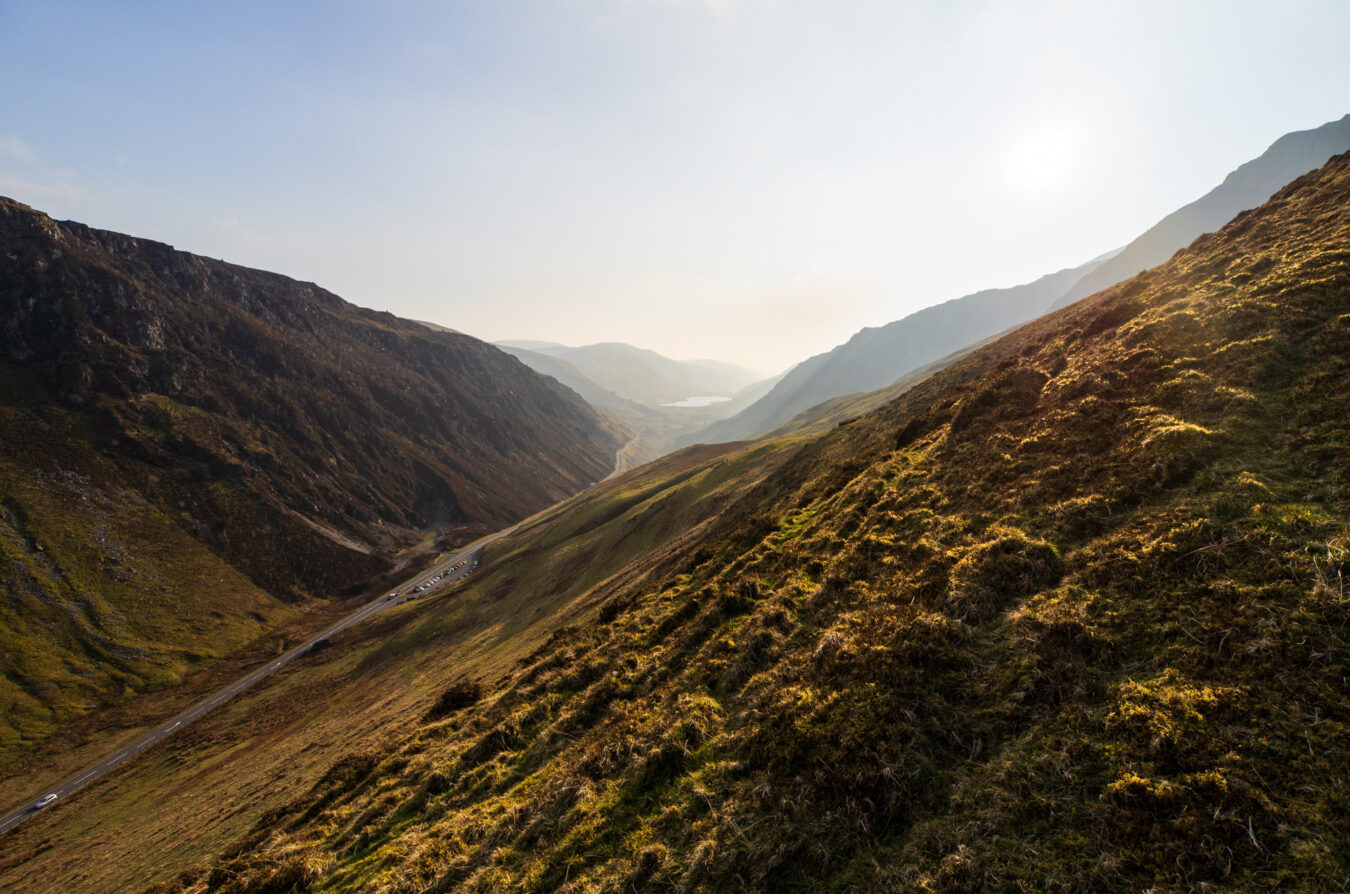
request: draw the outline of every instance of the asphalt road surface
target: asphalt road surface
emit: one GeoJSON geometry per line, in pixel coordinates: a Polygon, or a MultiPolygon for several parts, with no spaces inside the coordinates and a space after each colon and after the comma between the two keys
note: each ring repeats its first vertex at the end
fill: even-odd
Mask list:
{"type": "Polygon", "coordinates": [[[428,594],[472,572],[476,566],[478,553],[484,546],[513,532],[517,526],[513,526],[478,541],[386,594],[366,604],[362,608],[204,700],[153,729],[77,775],[44,790],[27,803],[0,819],[0,834],[7,832],[40,811],[51,809],[76,792],[183,727],[232,699],[258,682],[306,653],[318,643],[361,621],[390,607],[428,594]],[[42,808],[37,805],[47,794],[56,794],[58,799],[42,808]]]}

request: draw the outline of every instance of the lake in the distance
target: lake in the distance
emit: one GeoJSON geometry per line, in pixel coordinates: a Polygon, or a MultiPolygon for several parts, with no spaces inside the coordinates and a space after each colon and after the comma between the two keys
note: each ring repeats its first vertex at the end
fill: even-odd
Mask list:
{"type": "Polygon", "coordinates": [[[717,403],[728,401],[731,398],[720,396],[692,396],[676,402],[662,404],[662,406],[672,407],[691,408],[705,407],[717,403]]]}

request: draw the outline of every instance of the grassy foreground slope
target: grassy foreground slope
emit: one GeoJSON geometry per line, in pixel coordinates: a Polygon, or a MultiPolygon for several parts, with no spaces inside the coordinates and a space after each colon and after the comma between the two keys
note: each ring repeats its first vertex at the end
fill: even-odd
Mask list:
{"type": "Polygon", "coordinates": [[[306,796],[267,817],[210,871],[180,879],[171,890],[497,891],[678,890],[1338,890],[1350,874],[1349,613],[1344,578],[1350,567],[1350,156],[1339,157],[1157,268],[1025,328],[924,382],[887,407],[818,439],[724,513],[692,553],[606,591],[594,623],[563,630],[503,687],[475,705],[454,696],[379,763],[330,774],[306,796]]]}
{"type": "MultiPolygon", "coordinates": [[[[449,591],[402,606],[335,637],[331,647],[307,657],[68,801],[59,803],[4,837],[0,851],[0,892],[128,891],[169,879],[203,864],[246,833],[265,813],[302,796],[337,764],[339,776],[397,755],[407,730],[416,728],[447,692],[492,691],[561,627],[594,621],[596,584],[611,577],[640,578],[671,555],[685,551],[701,526],[782,462],[794,446],[781,443],[743,448],[727,445],[686,450],[594,488],[525,522],[511,537],[493,544],[477,574],[449,591]]],[[[270,660],[285,643],[262,640],[257,649],[225,661],[169,692],[135,698],[101,715],[96,731],[88,718],[62,729],[65,748],[48,746],[26,762],[26,777],[0,782],[0,797],[7,806],[37,795],[50,780],[69,777],[186,705],[270,660]]]]}

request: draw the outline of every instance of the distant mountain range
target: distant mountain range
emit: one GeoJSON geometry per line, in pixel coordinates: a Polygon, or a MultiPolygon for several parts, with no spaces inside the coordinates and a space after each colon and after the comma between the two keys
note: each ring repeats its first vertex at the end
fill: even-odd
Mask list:
{"type": "Polygon", "coordinates": [[[726,442],[753,437],[777,428],[812,406],[835,397],[887,387],[933,361],[1114,284],[1167,259],[1203,233],[1216,230],[1241,211],[1254,208],[1297,177],[1321,166],[1332,156],[1350,149],[1350,114],[1314,129],[1287,134],[1274,142],[1261,156],[1239,167],[1203,197],[1171,213],[1124,248],[1083,265],[1046,276],[1026,285],[983,291],[925,309],[885,326],[861,330],[844,344],[805,361],[788,373],[771,392],[739,413],[679,439],[681,444],[726,442]]]}
{"type": "Polygon", "coordinates": [[[314,285],[177,251],[166,245],[53,219],[25,205],[0,197],[0,545],[5,591],[16,599],[0,610],[0,701],[15,729],[0,728],[0,745],[35,735],[61,704],[96,701],[169,675],[287,614],[285,603],[357,592],[404,561],[398,554],[434,533],[492,531],[576,492],[609,473],[623,436],[577,395],[480,341],[352,305],[314,285]]]}
{"type": "Polygon", "coordinates": [[[496,347],[518,359],[534,371],[553,378],[569,388],[593,405],[621,411],[633,411],[642,406],[630,399],[621,396],[614,391],[595,382],[566,359],[519,346],[511,343],[497,343],[496,347]]]}
{"type": "Polygon", "coordinates": [[[625,451],[625,469],[649,461],[674,450],[682,438],[712,422],[738,413],[767,394],[782,377],[756,378],[759,374],[735,365],[708,360],[676,361],[652,351],[620,343],[607,343],[575,348],[544,340],[499,341],[496,346],[538,373],[555,379],[615,419],[617,425],[637,435],[625,451]],[[714,400],[687,402],[687,398],[718,398],[714,400]]]}
{"type": "Polygon", "coordinates": [[[709,360],[676,361],[649,350],[622,343],[601,343],[577,347],[570,347],[550,342],[521,340],[497,342],[498,347],[516,356],[532,368],[556,378],[589,400],[602,406],[613,406],[616,398],[652,407],[657,407],[697,396],[731,397],[766,377],[761,374],[732,364],[709,360]]]}

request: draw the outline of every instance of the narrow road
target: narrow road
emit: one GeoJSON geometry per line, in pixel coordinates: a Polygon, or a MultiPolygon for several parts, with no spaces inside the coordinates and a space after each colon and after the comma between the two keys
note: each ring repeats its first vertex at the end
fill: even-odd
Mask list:
{"type": "Polygon", "coordinates": [[[606,481],[618,476],[627,470],[624,467],[624,454],[629,450],[635,446],[642,436],[642,432],[634,435],[632,439],[616,451],[615,460],[615,469],[601,481],[606,481]]]}
{"type": "Polygon", "coordinates": [[[181,728],[232,699],[258,682],[305,654],[318,643],[361,621],[390,607],[419,597],[464,577],[476,569],[478,552],[487,544],[513,533],[518,524],[477,541],[398,587],[393,591],[376,599],[299,645],[148,732],[77,775],[43,791],[41,795],[0,819],[0,835],[5,833],[49,805],[38,806],[50,794],[55,794],[57,803],[93,782],[141,752],[161,741],[181,728]]]}

